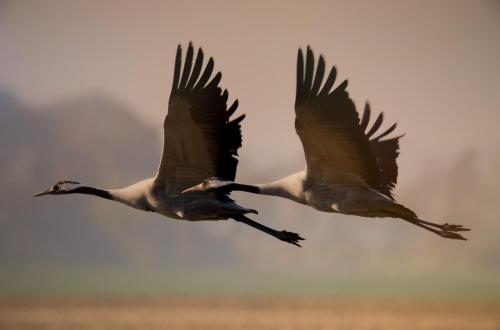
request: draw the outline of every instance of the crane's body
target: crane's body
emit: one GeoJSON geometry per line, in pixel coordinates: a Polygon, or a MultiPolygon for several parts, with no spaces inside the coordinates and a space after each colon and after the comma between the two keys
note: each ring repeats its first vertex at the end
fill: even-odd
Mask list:
{"type": "Polygon", "coordinates": [[[233,120],[232,116],[238,108],[238,101],[227,107],[228,92],[218,86],[221,79],[220,71],[211,79],[214,63],[211,57],[205,66],[203,61],[204,55],[200,48],[195,59],[193,47],[190,43],[183,68],[181,46],[177,50],[173,82],[169,102],[169,110],[164,122],[164,140],[163,151],[158,171],[155,177],[146,179],[120,189],[104,189],[81,185],[74,181],[62,181],[35,196],[50,195],[84,194],[92,195],[122,203],[133,208],[144,211],[155,212],[172,219],[193,221],[210,220],[224,220],[231,219],[246,224],[288,243],[299,246],[298,242],[304,239],[297,234],[283,230],[279,231],[265,226],[246,217],[248,213],[257,213],[256,210],[241,207],[225,193],[215,192],[199,192],[183,196],[182,191],[208,177],[215,176],[234,181],[238,162],[237,153],[242,144],[241,129],[240,124],[246,115],[241,115],[233,120]]]}
{"type": "Polygon", "coordinates": [[[292,200],[298,203],[310,206],[320,211],[326,212],[339,213],[368,217],[381,217],[396,216],[398,211],[403,215],[409,216],[413,214],[411,211],[396,203],[386,196],[364,184],[331,184],[324,182],[313,180],[307,178],[307,173],[305,170],[293,174],[279,180],[269,183],[256,185],[253,192],[264,195],[276,196],[292,200]]]}
{"type": "Polygon", "coordinates": [[[208,178],[200,184],[184,190],[184,194],[215,191],[227,193],[234,191],[244,191],[259,194],[283,197],[316,209],[320,211],[374,218],[386,217],[399,218],[446,238],[455,239],[466,239],[457,232],[470,230],[459,225],[437,224],[419,219],[413,211],[395,201],[391,191],[397,183],[398,168],[395,160],[399,154],[399,137],[385,138],[396,129],[396,124],[374,137],[384,120],[381,112],[369,128],[371,110],[367,102],[361,120],[346,90],[347,80],[332,90],[336,77],[336,68],[332,68],[324,82],[325,62],[321,55],[317,67],[311,50],[308,46],[306,62],[300,49],[297,61],[297,86],[295,106],[295,129],[302,142],[306,161],[306,169],[273,182],[259,185],[242,184],[216,177],[208,178]]]}

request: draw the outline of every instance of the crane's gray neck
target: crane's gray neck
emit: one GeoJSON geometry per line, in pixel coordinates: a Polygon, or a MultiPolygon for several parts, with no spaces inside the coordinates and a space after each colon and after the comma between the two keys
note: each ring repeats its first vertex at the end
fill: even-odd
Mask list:
{"type": "Polygon", "coordinates": [[[105,199],[114,200],[113,195],[110,191],[103,189],[86,186],[80,186],[73,189],[67,191],[67,194],[75,194],[75,193],[91,195],[97,196],[105,199]]]}
{"type": "Polygon", "coordinates": [[[281,182],[278,181],[274,182],[256,185],[258,189],[258,193],[264,195],[275,196],[293,200],[296,200],[300,199],[300,193],[296,193],[291,189],[281,182]]]}
{"type": "Polygon", "coordinates": [[[105,199],[112,200],[141,210],[150,211],[154,209],[146,196],[148,192],[151,192],[153,182],[153,178],[149,178],[123,188],[117,189],[104,189],[81,185],[71,189],[63,190],[59,191],[58,194],[84,194],[97,196],[105,199]]]}
{"type": "Polygon", "coordinates": [[[260,184],[256,185],[259,194],[265,195],[276,196],[287,198],[288,193],[287,192],[282,185],[279,184],[279,182],[272,182],[268,183],[260,184]]]}
{"type": "Polygon", "coordinates": [[[276,196],[293,200],[301,203],[305,202],[303,185],[305,176],[305,172],[299,172],[273,182],[257,185],[256,186],[259,190],[259,194],[276,196]]]}

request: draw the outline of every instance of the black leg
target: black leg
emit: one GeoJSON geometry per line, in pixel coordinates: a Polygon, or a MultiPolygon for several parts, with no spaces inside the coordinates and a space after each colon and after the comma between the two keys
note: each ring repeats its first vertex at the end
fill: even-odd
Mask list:
{"type": "MultiPolygon", "coordinates": [[[[450,230],[450,225],[446,224],[444,225],[440,225],[424,221],[417,219],[402,219],[409,222],[415,225],[432,232],[442,237],[452,239],[466,240],[467,239],[454,231],[463,231],[470,230],[460,226],[460,227],[451,227],[454,228],[450,230]],[[434,229],[428,226],[433,226],[438,228],[441,230],[434,229]]],[[[451,225],[452,226],[456,225],[451,225]]]]}
{"type": "Polygon", "coordinates": [[[301,240],[305,240],[299,234],[282,230],[284,231],[278,231],[274,229],[270,228],[252,220],[243,215],[235,215],[231,217],[236,221],[243,223],[264,232],[270,235],[288,243],[301,247],[301,246],[298,242],[301,240]]]}
{"type": "Polygon", "coordinates": [[[470,231],[470,229],[469,228],[465,228],[461,225],[447,224],[449,223],[442,224],[438,224],[426,221],[419,219],[414,219],[417,220],[419,223],[430,226],[446,231],[470,231]]]}

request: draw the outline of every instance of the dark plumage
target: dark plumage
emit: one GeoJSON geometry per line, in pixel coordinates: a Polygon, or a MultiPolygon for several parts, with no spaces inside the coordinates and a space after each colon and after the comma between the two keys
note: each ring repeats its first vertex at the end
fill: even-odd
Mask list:
{"type": "Polygon", "coordinates": [[[187,53],[185,63],[182,69],[182,51],[179,45],[177,50],[172,88],[169,103],[169,112],[164,122],[164,151],[160,165],[158,178],[166,178],[166,185],[181,190],[185,189],[209,177],[215,176],[234,181],[238,162],[237,155],[242,143],[240,122],[245,118],[244,114],[236,118],[231,119],[238,106],[237,100],[227,109],[228,92],[218,86],[222,76],[219,71],[210,81],[214,66],[212,57],[201,74],[204,55],[202,49],[198,50],[194,66],[192,68],[193,54],[193,48],[190,44],[187,53]]]}

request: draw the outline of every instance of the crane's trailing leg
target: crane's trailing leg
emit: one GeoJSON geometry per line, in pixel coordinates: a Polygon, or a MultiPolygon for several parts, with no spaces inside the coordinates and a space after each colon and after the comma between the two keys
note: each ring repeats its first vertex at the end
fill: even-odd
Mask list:
{"type": "Polygon", "coordinates": [[[270,228],[252,220],[243,215],[233,215],[230,217],[236,221],[244,223],[252,227],[264,232],[281,240],[294,245],[300,247],[299,241],[304,240],[299,234],[293,232],[289,232],[285,230],[280,231],[270,228]]]}
{"type": "Polygon", "coordinates": [[[370,189],[368,190],[362,188],[350,187],[349,192],[355,191],[357,196],[353,198],[351,193],[346,194],[342,191],[337,191],[337,198],[336,203],[332,207],[338,212],[346,214],[350,214],[369,217],[389,217],[402,219],[419,227],[434,233],[444,238],[462,240],[467,240],[457,232],[469,231],[471,230],[460,225],[448,224],[439,224],[419,219],[415,213],[408,208],[389,199],[385,196],[377,193],[370,189]]]}
{"type": "Polygon", "coordinates": [[[465,228],[461,225],[445,224],[437,224],[415,218],[413,219],[402,219],[434,233],[442,237],[450,239],[467,240],[466,238],[456,232],[461,231],[470,231],[470,228],[465,228]]]}
{"type": "Polygon", "coordinates": [[[418,219],[416,214],[408,208],[402,205],[389,200],[384,195],[366,195],[365,204],[367,204],[375,210],[379,210],[381,212],[379,216],[400,218],[417,226],[432,232],[444,238],[463,240],[467,239],[456,232],[467,231],[471,230],[460,225],[448,224],[449,223],[442,224],[438,224],[431,222],[418,219]]]}
{"type": "Polygon", "coordinates": [[[449,223],[442,224],[438,224],[431,222],[418,219],[416,214],[408,208],[400,204],[394,202],[381,199],[374,199],[376,200],[371,200],[378,209],[383,210],[382,213],[387,212],[385,216],[391,216],[402,219],[417,226],[432,232],[444,238],[462,240],[468,240],[456,232],[467,231],[471,230],[460,225],[448,224],[449,223]]]}
{"type": "Polygon", "coordinates": [[[470,229],[469,228],[465,228],[461,225],[447,224],[449,223],[442,224],[438,224],[426,221],[419,219],[417,219],[420,223],[426,225],[430,226],[446,231],[450,231],[454,232],[461,231],[470,231],[470,229]]]}

